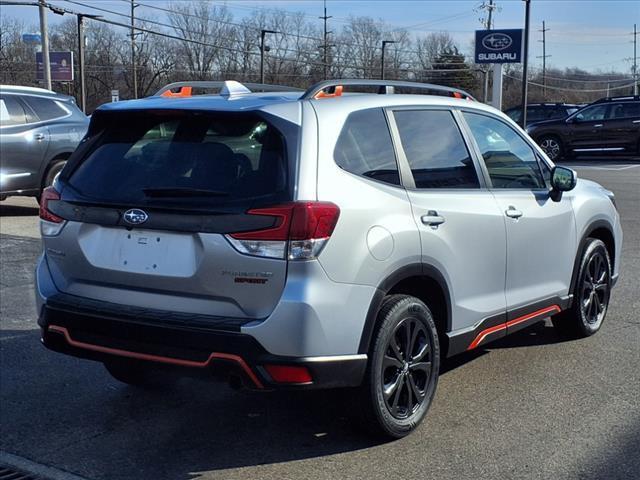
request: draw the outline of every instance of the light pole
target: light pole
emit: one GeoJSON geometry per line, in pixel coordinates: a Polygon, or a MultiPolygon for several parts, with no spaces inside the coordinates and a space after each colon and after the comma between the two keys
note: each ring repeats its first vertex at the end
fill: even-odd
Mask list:
{"type": "Polygon", "coordinates": [[[47,10],[46,12],[47,5],[44,0],[39,0],[38,4],[40,21],[43,68],[43,76],[45,83],[45,88],[51,91],[52,85],[49,51],[48,29],[47,18],[47,10]]]}
{"type": "Polygon", "coordinates": [[[397,42],[393,40],[383,40],[382,43],[381,64],[381,79],[384,80],[385,76],[385,49],[387,44],[392,44],[397,42]]]}
{"type": "Polygon", "coordinates": [[[87,14],[76,14],[77,18],[78,51],[78,64],[80,88],[80,103],[83,113],[86,113],[86,93],[85,70],[85,54],[86,40],[84,32],[84,18],[89,18],[98,19],[102,16],[87,14]]]}
{"type": "Polygon", "coordinates": [[[77,17],[78,50],[78,58],[80,89],[80,101],[82,112],[86,114],[86,99],[84,61],[85,40],[84,31],[84,23],[83,25],[84,16],[79,14],[77,17]]]}
{"type": "Polygon", "coordinates": [[[521,127],[526,128],[527,105],[528,83],[527,79],[528,63],[529,31],[530,15],[530,0],[525,0],[525,20],[524,37],[523,62],[522,85],[522,104],[521,127]]]}
{"type": "Polygon", "coordinates": [[[136,68],[135,43],[135,38],[137,34],[135,31],[135,8],[140,5],[135,4],[133,0],[131,0],[130,14],[131,22],[131,52],[132,74],[132,81],[134,98],[137,100],[138,96],[137,73],[136,68]]]}
{"type": "Polygon", "coordinates": [[[265,35],[268,33],[275,34],[280,32],[271,30],[261,29],[260,56],[260,84],[264,84],[265,81],[264,76],[264,65],[265,43],[265,35]]]}

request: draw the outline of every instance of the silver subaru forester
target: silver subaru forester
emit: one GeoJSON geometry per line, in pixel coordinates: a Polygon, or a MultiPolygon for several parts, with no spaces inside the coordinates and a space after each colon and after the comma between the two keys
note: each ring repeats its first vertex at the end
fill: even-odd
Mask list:
{"type": "Polygon", "coordinates": [[[414,429],[425,416],[435,392],[441,359],[476,348],[549,317],[562,336],[590,336],[601,328],[619,269],[622,233],[613,194],[594,182],[580,179],[568,168],[553,165],[541,150],[510,118],[459,90],[427,84],[368,80],[334,80],[318,83],[306,91],[232,82],[186,82],[168,85],[151,98],[103,105],[92,117],[88,133],[54,184],[44,192],[40,214],[44,250],[37,266],[36,296],[43,343],[52,350],[103,362],[114,378],[130,384],[144,384],[151,371],[164,368],[221,376],[255,389],[352,387],[367,425],[390,437],[402,437],[414,429]],[[214,87],[218,94],[191,95],[214,87]]]}

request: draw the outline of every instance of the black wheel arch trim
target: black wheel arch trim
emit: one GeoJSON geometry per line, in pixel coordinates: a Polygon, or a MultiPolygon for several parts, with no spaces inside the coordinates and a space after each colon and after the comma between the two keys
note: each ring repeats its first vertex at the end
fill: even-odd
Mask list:
{"type": "Polygon", "coordinates": [[[451,298],[449,288],[444,276],[437,267],[424,263],[414,263],[403,266],[386,277],[378,286],[371,301],[366,317],[365,322],[358,349],[358,354],[368,353],[371,341],[379,312],[383,301],[388,292],[397,284],[402,281],[412,277],[427,277],[436,282],[439,286],[444,294],[445,299],[446,321],[446,332],[451,331],[451,315],[452,317],[451,298]]]}
{"type": "MultiPolygon", "coordinates": [[[[610,259],[612,268],[613,270],[615,263],[615,239],[613,226],[606,220],[601,219],[593,222],[587,227],[579,242],[574,263],[569,291],[570,294],[574,293],[579,273],[581,261],[587,246],[587,240],[592,237],[593,232],[599,229],[606,229],[611,235],[614,241],[614,245],[612,246],[613,254],[610,259]]],[[[613,271],[610,273],[613,275],[613,271]]]]}

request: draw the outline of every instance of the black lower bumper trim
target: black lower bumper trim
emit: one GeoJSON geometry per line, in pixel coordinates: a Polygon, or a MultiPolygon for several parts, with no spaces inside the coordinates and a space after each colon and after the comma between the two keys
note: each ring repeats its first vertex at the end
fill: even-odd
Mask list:
{"type": "Polygon", "coordinates": [[[74,311],[67,306],[62,310],[54,302],[52,306],[47,302],[38,321],[42,331],[42,341],[48,349],[78,357],[104,362],[124,357],[140,361],[192,370],[216,376],[231,377],[240,377],[245,385],[255,388],[292,388],[299,389],[359,386],[363,378],[367,363],[367,355],[330,356],[324,357],[290,357],[274,355],[266,351],[254,337],[245,334],[211,328],[205,330],[199,322],[195,327],[187,324],[177,326],[161,323],[154,325],[147,320],[143,323],[115,318],[100,311],[74,311]],[[303,385],[281,384],[274,382],[263,367],[265,365],[297,365],[307,367],[314,381],[303,385]]]}

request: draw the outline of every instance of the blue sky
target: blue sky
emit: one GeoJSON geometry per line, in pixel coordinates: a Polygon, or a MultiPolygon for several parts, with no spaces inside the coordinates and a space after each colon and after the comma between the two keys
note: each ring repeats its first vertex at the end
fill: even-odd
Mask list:
{"type": "MultiPolygon", "coordinates": [[[[541,34],[542,21],[546,20],[547,34],[547,65],[551,67],[579,67],[589,71],[614,71],[630,73],[633,53],[633,24],[637,23],[640,29],[640,0],[531,0],[531,13],[530,62],[533,67],[539,67],[542,60],[534,57],[542,55],[541,34]]],[[[395,27],[404,27],[417,36],[434,31],[448,31],[455,37],[463,51],[469,53],[474,29],[480,29],[480,12],[474,11],[481,1],[459,0],[327,0],[328,14],[334,17],[330,22],[330,28],[338,29],[350,15],[365,15],[383,20],[395,27]]],[[[237,20],[256,9],[280,8],[293,12],[303,12],[313,20],[322,14],[322,0],[230,0],[211,2],[217,4],[226,4],[237,20]]],[[[495,28],[520,28],[524,21],[524,2],[520,0],[496,0],[500,10],[495,15],[495,28]]],[[[37,28],[38,20],[36,8],[24,6],[1,6],[0,15],[19,18],[37,28]]],[[[82,3],[125,13],[130,9],[124,0],[77,0],[82,3]]],[[[64,0],[49,0],[54,4],[78,11],[92,13],[91,8],[69,3],[64,0]]],[[[162,12],[143,7],[136,9],[137,15],[162,19],[162,12]]],[[[163,0],[139,0],[143,3],[166,7],[170,2],[163,0]]],[[[50,13],[49,20],[52,24],[61,21],[62,17],[50,13]]],[[[95,11],[108,18],[109,14],[95,11]]]]}

